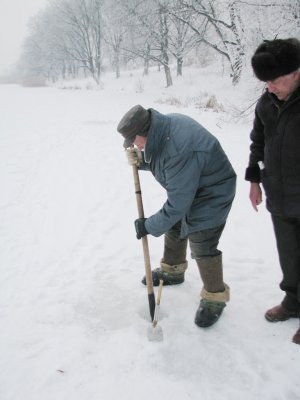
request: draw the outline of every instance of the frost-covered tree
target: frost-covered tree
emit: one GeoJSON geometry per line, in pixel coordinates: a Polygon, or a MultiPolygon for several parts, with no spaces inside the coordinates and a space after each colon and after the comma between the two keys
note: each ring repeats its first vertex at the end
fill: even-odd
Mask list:
{"type": "Polygon", "coordinates": [[[244,53],[244,48],[242,39],[243,35],[243,24],[241,20],[240,13],[239,1],[231,0],[220,0],[216,1],[210,0],[180,0],[181,5],[186,11],[191,13],[195,17],[191,22],[179,16],[180,19],[189,25],[190,27],[198,37],[198,42],[203,43],[214,50],[228,61],[231,71],[232,80],[233,84],[237,84],[240,80],[242,69],[244,53]]]}
{"type": "Polygon", "coordinates": [[[26,73],[41,75],[53,80],[63,77],[91,76],[99,84],[103,61],[109,59],[118,79],[122,65],[131,61],[135,65],[144,62],[144,74],[148,73],[150,65],[154,63],[164,68],[167,87],[172,85],[171,66],[175,61],[177,69],[177,75],[181,75],[185,57],[191,51],[207,47],[214,53],[221,64],[225,59],[234,85],[240,81],[244,66],[249,65],[250,55],[262,40],[293,36],[298,37],[300,33],[300,0],[113,0],[49,0],[49,5],[32,20],[30,32],[24,44],[20,65],[26,73]]]}
{"type": "Polygon", "coordinates": [[[79,64],[79,66],[89,73],[98,84],[100,79],[101,65],[102,27],[101,15],[102,7],[102,0],[50,0],[50,4],[56,17],[60,24],[61,40],[63,40],[63,45],[65,53],[79,64]]]}
{"type": "Polygon", "coordinates": [[[164,69],[167,87],[172,85],[172,79],[170,67],[169,33],[169,26],[170,22],[167,7],[168,1],[164,0],[131,0],[126,2],[126,7],[128,15],[131,15],[133,23],[133,31],[134,35],[130,37],[132,40],[129,47],[125,48],[125,50],[134,54],[137,56],[142,58],[148,63],[150,59],[162,65],[164,69]]]}
{"type": "Polygon", "coordinates": [[[170,17],[171,22],[169,32],[169,48],[171,53],[175,59],[177,64],[177,75],[182,75],[182,70],[185,56],[195,47],[198,40],[198,36],[190,29],[189,25],[193,23],[194,15],[191,13],[186,11],[181,5],[179,0],[168,1],[168,13],[170,17]]]}
{"type": "Polygon", "coordinates": [[[59,25],[53,15],[51,8],[49,7],[43,12],[32,18],[29,25],[30,30],[30,34],[23,43],[22,55],[19,61],[19,67],[22,76],[34,76],[36,77],[41,76],[51,80],[55,80],[60,76],[65,77],[66,69],[70,70],[69,59],[63,50],[62,45],[61,37],[59,33],[59,25]]]}
{"type": "Polygon", "coordinates": [[[32,73],[42,73],[52,79],[56,79],[61,75],[64,79],[67,75],[76,76],[83,70],[83,75],[90,75],[98,84],[100,80],[102,53],[102,22],[101,18],[102,6],[102,0],[49,0],[49,6],[45,9],[43,13],[38,14],[33,20],[30,29],[30,33],[24,44],[24,50],[21,60],[32,73]]]}
{"type": "Polygon", "coordinates": [[[112,56],[111,64],[115,70],[116,78],[120,78],[120,70],[121,66],[122,58],[126,58],[123,53],[124,53],[123,47],[131,47],[128,44],[128,38],[132,32],[132,19],[128,12],[128,11],[123,0],[117,0],[113,2],[107,1],[104,8],[103,13],[104,26],[103,35],[104,40],[108,46],[108,48],[112,56]]]}
{"type": "Polygon", "coordinates": [[[254,50],[263,40],[272,40],[276,38],[299,37],[300,31],[300,0],[242,0],[239,5],[240,7],[241,19],[243,27],[243,40],[245,52],[247,55],[248,65],[254,50]]]}

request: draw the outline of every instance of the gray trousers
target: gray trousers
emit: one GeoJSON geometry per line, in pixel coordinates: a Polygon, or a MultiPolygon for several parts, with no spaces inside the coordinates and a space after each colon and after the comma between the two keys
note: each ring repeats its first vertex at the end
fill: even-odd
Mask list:
{"type": "Polygon", "coordinates": [[[165,235],[165,243],[163,261],[171,265],[185,262],[186,260],[187,244],[189,240],[190,250],[191,248],[191,257],[194,259],[198,259],[204,257],[213,257],[221,254],[221,251],[217,249],[225,224],[223,224],[217,227],[192,233],[185,239],[180,239],[181,222],[177,222],[165,235]]]}
{"type": "Polygon", "coordinates": [[[280,217],[272,215],[272,219],[276,238],[278,252],[281,269],[283,274],[283,278],[280,284],[280,287],[286,294],[281,304],[288,310],[293,311],[300,311],[300,218],[292,218],[280,217]]]}

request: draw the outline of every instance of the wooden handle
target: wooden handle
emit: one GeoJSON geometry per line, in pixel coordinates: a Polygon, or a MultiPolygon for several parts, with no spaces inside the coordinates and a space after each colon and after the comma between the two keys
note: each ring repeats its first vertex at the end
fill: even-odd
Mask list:
{"type": "Polygon", "coordinates": [[[163,284],[163,280],[160,280],[159,283],[157,298],[156,303],[158,305],[160,305],[161,296],[162,292],[163,284]]]}
{"type": "MultiPolygon", "coordinates": [[[[142,240],[143,251],[145,268],[146,281],[149,303],[150,313],[152,320],[154,319],[155,303],[155,299],[153,287],[153,283],[151,267],[149,249],[147,236],[143,236],[141,240],[142,240]]],[[[142,195],[138,170],[137,166],[133,164],[133,174],[135,190],[138,213],[139,218],[144,218],[144,211],[142,199],[142,195]]]]}
{"type": "Polygon", "coordinates": [[[140,184],[139,174],[138,169],[136,165],[133,165],[133,173],[135,190],[137,205],[138,210],[138,214],[139,218],[144,218],[144,211],[143,206],[141,189],[140,184]]]}
{"type": "MultiPolygon", "coordinates": [[[[142,237],[143,252],[144,256],[145,268],[147,286],[148,294],[149,294],[153,293],[153,284],[151,268],[149,249],[148,243],[147,236],[142,237]]],[[[133,165],[133,171],[135,190],[137,205],[139,218],[144,218],[144,211],[142,199],[142,195],[139,176],[138,169],[136,165],[133,165]]]]}

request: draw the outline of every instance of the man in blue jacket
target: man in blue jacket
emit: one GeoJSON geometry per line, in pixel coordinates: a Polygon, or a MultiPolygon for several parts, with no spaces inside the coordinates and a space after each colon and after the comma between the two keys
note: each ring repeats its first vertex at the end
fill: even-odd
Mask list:
{"type": "Polygon", "coordinates": [[[188,240],[191,248],[191,257],[196,260],[203,283],[200,304],[195,317],[195,323],[201,327],[211,326],[218,320],[229,298],[229,288],[223,280],[222,252],[217,248],[235,193],[236,175],[218,140],[202,126],[190,117],[180,114],[170,114],[164,115],[153,109],[146,109],[138,105],[130,109],[123,117],[118,125],[117,129],[125,139],[124,145],[130,165],[137,165],[139,169],[150,170],[155,178],[167,191],[167,199],[160,210],[148,218],[135,220],[135,227],[138,239],[148,234],[158,237],[164,234],[164,253],[159,267],[152,271],[153,285],[158,285],[160,279],[164,280],[164,285],[182,284],[187,266],[186,254],[188,240]]]}

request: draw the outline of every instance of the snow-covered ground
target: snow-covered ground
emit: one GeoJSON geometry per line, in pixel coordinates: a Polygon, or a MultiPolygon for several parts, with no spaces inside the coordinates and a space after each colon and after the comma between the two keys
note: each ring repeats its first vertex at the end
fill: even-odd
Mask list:
{"type": "MultiPolygon", "coordinates": [[[[163,74],[153,70],[147,79],[131,72],[123,75],[118,81],[108,74],[104,76],[102,90],[64,90],[53,87],[43,88],[27,88],[11,85],[0,86],[0,382],[0,400],[151,400],[155,399],[176,400],[300,400],[300,348],[290,340],[300,324],[296,319],[273,325],[264,320],[264,310],[279,303],[283,295],[278,286],[281,276],[270,217],[262,204],[258,213],[252,211],[248,197],[249,184],[243,180],[247,162],[251,119],[237,121],[227,111],[245,103],[245,109],[257,95],[254,79],[234,90],[225,77],[202,69],[188,69],[184,78],[175,78],[173,88],[164,88],[163,74]],[[126,161],[120,135],[116,131],[117,123],[125,112],[135,104],[156,108],[160,112],[182,112],[195,118],[219,138],[238,175],[237,196],[219,247],[223,251],[225,280],[231,286],[231,299],[220,321],[210,329],[202,330],[192,322],[200,299],[201,283],[195,262],[189,259],[189,267],[184,285],[163,288],[159,323],[164,333],[164,342],[149,342],[146,336],[150,321],[146,288],[139,282],[144,273],[142,245],[135,237],[133,222],[137,215],[132,172],[126,161]],[[195,106],[192,100],[203,98],[204,93],[213,94],[224,106],[225,112],[206,111],[195,106]],[[175,97],[182,101],[173,106],[175,97]]],[[[166,196],[149,172],[140,173],[146,217],[159,209],[166,196]]],[[[157,266],[162,255],[163,238],[148,237],[152,267],[157,266]]]]}

